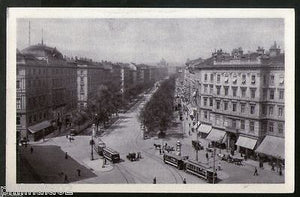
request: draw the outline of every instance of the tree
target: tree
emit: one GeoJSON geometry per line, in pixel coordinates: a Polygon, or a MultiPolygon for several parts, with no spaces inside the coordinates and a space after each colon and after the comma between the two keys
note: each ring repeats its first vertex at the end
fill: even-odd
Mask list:
{"type": "Polygon", "coordinates": [[[139,117],[140,122],[145,126],[147,131],[154,132],[159,131],[159,135],[160,137],[164,137],[165,135],[164,131],[165,132],[171,125],[173,118],[174,103],[175,77],[173,76],[166,80],[162,82],[162,83],[159,88],[153,95],[149,101],[149,102],[145,104],[145,105],[141,111],[139,117]]]}

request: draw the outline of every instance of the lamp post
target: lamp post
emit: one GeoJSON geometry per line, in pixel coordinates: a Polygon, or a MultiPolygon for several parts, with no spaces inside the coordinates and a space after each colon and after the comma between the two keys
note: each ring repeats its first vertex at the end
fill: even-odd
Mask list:
{"type": "Polygon", "coordinates": [[[216,175],[215,163],[216,149],[214,146],[213,155],[213,185],[215,182],[215,173],[216,175]]]}
{"type": "Polygon", "coordinates": [[[93,154],[93,147],[95,143],[93,138],[95,135],[96,134],[95,129],[95,124],[93,124],[92,127],[92,133],[90,142],[91,148],[91,160],[93,160],[94,159],[93,154]]]}

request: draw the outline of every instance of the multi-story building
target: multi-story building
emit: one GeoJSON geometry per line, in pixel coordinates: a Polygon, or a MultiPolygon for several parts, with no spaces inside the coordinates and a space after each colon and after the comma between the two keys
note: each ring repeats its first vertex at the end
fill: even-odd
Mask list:
{"type": "Polygon", "coordinates": [[[43,131],[43,134],[50,132],[49,127],[56,123],[62,122],[66,113],[72,109],[76,108],[77,99],[76,98],[76,66],[65,61],[61,53],[54,48],[49,47],[43,44],[40,44],[31,46],[17,53],[17,129],[19,138],[28,138],[27,128],[32,135],[34,139],[41,137],[40,131],[43,131]]]}
{"type": "Polygon", "coordinates": [[[275,43],[267,53],[260,46],[255,53],[244,54],[242,48],[234,49],[231,55],[220,50],[213,53],[211,57],[196,65],[189,77],[194,79],[195,84],[189,84],[190,88],[199,91],[199,94],[193,94],[201,100],[197,104],[198,117],[201,123],[199,131],[203,133],[208,134],[207,139],[221,144],[225,144],[228,150],[237,150],[248,155],[253,155],[255,150],[259,153],[278,158],[284,158],[284,54],[280,53],[280,49],[275,43]],[[273,150],[268,146],[281,148],[273,148],[273,150]]]}

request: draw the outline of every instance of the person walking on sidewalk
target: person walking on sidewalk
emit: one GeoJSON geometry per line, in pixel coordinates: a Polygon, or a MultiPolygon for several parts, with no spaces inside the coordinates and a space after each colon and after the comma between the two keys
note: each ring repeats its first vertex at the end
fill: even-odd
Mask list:
{"type": "Polygon", "coordinates": [[[183,178],[183,184],[186,184],[186,178],[183,178]]]}
{"type": "Polygon", "coordinates": [[[207,152],[206,151],[206,155],[207,163],[209,160],[209,156],[207,152]]]}
{"type": "Polygon", "coordinates": [[[153,184],[156,184],[156,177],[154,177],[153,182],[153,184]]]}
{"type": "Polygon", "coordinates": [[[256,167],[255,168],[253,176],[258,176],[258,171],[256,167]]]}
{"type": "Polygon", "coordinates": [[[80,176],[82,175],[80,175],[81,171],[80,169],[77,169],[77,175],[80,176]]]}
{"type": "Polygon", "coordinates": [[[33,147],[31,147],[30,149],[31,155],[33,152],[33,147]]]}
{"type": "Polygon", "coordinates": [[[68,153],[66,151],[65,155],[65,159],[68,159],[68,153]]]}

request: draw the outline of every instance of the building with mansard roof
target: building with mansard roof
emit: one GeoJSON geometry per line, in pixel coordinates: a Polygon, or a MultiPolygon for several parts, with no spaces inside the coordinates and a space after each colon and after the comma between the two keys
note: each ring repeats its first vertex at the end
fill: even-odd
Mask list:
{"type": "Polygon", "coordinates": [[[285,69],[284,64],[284,53],[281,53],[279,48],[275,42],[268,52],[265,52],[263,48],[259,47],[256,52],[244,54],[241,48],[233,50],[231,55],[221,50],[214,52],[211,57],[196,65],[192,72],[188,72],[188,79],[185,79],[189,93],[187,96],[195,113],[196,121],[200,121],[201,125],[198,130],[206,138],[218,144],[225,144],[228,151],[235,151],[243,153],[251,157],[255,157],[257,153],[261,156],[283,160],[284,156],[285,117],[284,112],[284,73],[285,69]]]}

